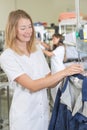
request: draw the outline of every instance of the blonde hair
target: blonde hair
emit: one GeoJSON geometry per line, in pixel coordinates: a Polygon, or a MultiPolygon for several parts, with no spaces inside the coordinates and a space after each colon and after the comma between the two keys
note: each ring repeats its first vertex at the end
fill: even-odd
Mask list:
{"type": "Polygon", "coordinates": [[[17,48],[15,42],[16,44],[16,37],[17,33],[16,35],[16,30],[18,23],[19,19],[23,18],[28,19],[30,20],[32,28],[33,32],[32,30],[32,35],[30,40],[27,45],[27,49],[29,52],[30,53],[36,51],[35,39],[35,35],[33,23],[31,18],[25,11],[21,10],[17,10],[10,12],[10,13],[8,17],[8,21],[6,26],[5,35],[5,46],[6,48],[10,48],[17,52],[18,54],[22,54],[23,52],[17,48]]]}

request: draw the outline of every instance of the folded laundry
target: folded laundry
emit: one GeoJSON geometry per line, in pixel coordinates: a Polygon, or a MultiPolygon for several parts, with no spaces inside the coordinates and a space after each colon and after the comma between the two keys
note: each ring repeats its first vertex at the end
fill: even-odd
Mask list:
{"type": "MultiPolygon", "coordinates": [[[[61,13],[58,19],[59,22],[65,19],[76,18],[76,12],[64,12],[62,13],[61,13]]],[[[82,14],[79,15],[82,16],[82,14]]]]}

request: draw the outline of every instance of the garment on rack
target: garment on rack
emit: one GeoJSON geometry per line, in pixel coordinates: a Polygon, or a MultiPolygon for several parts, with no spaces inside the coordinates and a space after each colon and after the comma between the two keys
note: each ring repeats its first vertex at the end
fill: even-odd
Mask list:
{"type": "Polygon", "coordinates": [[[64,86],[58,90],[56,97],[55,103],[54,106],[52,113],[51,120],[50,119],[49,129],[47,130],[87,130],[87,77],[79,74],[77,75],[75,75],[67,77],[64,82],[64,86]]]}

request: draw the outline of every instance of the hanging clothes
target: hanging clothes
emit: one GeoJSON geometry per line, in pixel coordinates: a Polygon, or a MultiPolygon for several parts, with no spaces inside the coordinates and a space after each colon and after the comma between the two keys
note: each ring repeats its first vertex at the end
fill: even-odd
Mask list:
{"type": "Polygon", "coordinates": [[[77,75],[70,76],[65,79],[63,87],[59,88],[57,92],[56,98],[54,106],[52,113],[51,119],[50,121],[48,130],[87,130],[87,77],[79,74],[77,75]]]}

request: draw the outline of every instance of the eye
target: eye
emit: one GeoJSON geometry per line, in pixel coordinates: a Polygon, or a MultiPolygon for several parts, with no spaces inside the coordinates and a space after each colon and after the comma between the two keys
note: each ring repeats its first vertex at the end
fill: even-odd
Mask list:
{"type": "Polygon", "coordinates": [[[21,27],[20,30],[25,30],[26,28],[25,27],[21,27]]]}
{"type": "Polygon", "coordinates": [[[32,25],[30,24],[31,25],[27,25],[19,26],[20,31],[21,30],[32,29],[32,25]]]}

